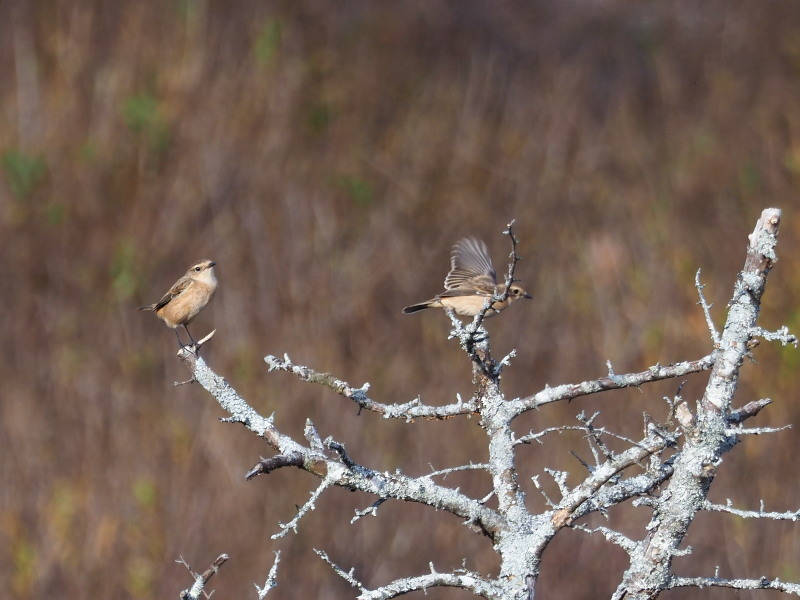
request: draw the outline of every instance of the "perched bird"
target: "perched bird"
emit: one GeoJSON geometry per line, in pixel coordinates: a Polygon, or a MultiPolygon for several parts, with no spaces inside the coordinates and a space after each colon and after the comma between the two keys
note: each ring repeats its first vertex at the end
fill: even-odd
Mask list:
{"type": "MultiPolygon", "coordinates": [[[[406,314],[412,313],[428,308],[441,308],[450,309],[460,316],[473,317],[479,313],[488,299],[503,292],[505,286],[497,284],[496,273],[484,242],[473,238],[463,238],[455,244],[451,257],[451,269],[444,281],[445,291],[427,301],[406,307],[402,312],[406,314]]],[[[495,301],[486,313],[486,318],[495,315],[520,298],[533,298],[519,286],[511,284],[506,301],[495,301]]]]}
{"type": "Polygon", "coordinates": [[[139,307],[138,309],[153,312],[170,327],[174,329],[179,342],[183,346],[177,330],[177,326],[183,326],[193,344],[196,343],[188,329],[188,325],[209,302],[213,297],[217,287],[217,281],[214,271],[215,262],[210,260],[201,260],[190,267],[184,276],[179,279],[157,303],[139,307]]]}

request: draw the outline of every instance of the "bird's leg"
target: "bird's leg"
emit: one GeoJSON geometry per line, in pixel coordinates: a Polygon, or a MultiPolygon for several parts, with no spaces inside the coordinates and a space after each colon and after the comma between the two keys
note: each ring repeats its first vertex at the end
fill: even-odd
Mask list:
{"type": "Polygon", "coordinates": [[[198,346],[191,335],[186,325],[182,325],[188,334],[191,341],[189,344],[184,344],[181,339],[177,328],[174,329],[180,348],[185,349],[190,352],[196,356],[197,354],[198,346]]]}
{"type": "Polygon", "coordinates": [[[175,327],[174,331],[178,342],[180,347],[183,348],[185,348],[185,346],[180,338],[177,327],[176,329],[175,327]]]}
{"type": "MultiPolygon", "coordinates": [[[[184,346],[190,351],[197,356],[199,352],[200,347],[194,339],[188,329],[188,327],[185,323],[183,326],[189,336],[191,343],[189,346],[184,346]]],[[[177,329],[176,332],[177,334],[177,329]]]]}
{"type": "Polygon", "coordinates": [[[196,343],[188,329],[188,326],[184,324],[183,326],[189,336],[190,339],[193,345],[197,344],[196,343]]]}

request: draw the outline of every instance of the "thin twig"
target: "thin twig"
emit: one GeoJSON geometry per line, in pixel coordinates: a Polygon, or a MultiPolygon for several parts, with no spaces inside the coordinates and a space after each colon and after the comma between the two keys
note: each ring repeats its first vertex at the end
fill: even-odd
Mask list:
{"type": "Polygon", "coordinates": [[[346,571],[341,567],[332,561],[326,552],[315,548],[314,551],[318,556],[332,568],[334,572],[346,581],[353,587],[357,588],[362,592],[368,591],[361,581],[356,578],[355,579],[353,567],[350,571],[346,571]]]}
{"type": "Polygon", "coordinates": [[[299,522],[305,514],[316,509],[315,502],[327,488],[335,484],[331,477],[327,477],[322,479],[321,483],[299,510],[294,518],[287,523],[279,523],[280,531],[272,535],[270,539],[278,539],[285,536],[290,530],[297,533],[297,526],[299,522]]]}
{"type": "Polygon", "coordinates": [[[706,322],[714,347],[718,349],[720,342],[720,336],[714,325],[710,312],[712,305],[708,304],[703,292],[705,285],[700,283],[700,276],[701,270],[698,268],[695,278],[695,285],[699,298],[698,304],[701,305],[705,318],[706,322]]]}
{"type": "Polygon", "coordinates": [[[763,502],[762,500],[760,510],[756,511],[737,509],[732,506],[732,501],[728,498],[725,505],[712,503],[706,499],[702,509],[712,512],[723,512],[744,518],[754,518],[769,519],[779,521],[783,520],[796,522],[800,520],[800,510],[795,511],[777,512],[768,512],[764,510],[763,502]]]}
{"type": "Polygon", "coordinates": [[[717,587],[737,589],[741,590],[752,589],[767,589],[776,590],[789,593],[796,595],[800,595],[800,584],[782,582],[777,579],[769,579],[765,577],[757,579],[726,579],[715,577],[682,577],[672,576],[668,583],[668,588],[672,589],[682,587],[704,588],[711,587],[717,587]]]}
{"type": "MultiPolygon", "coordinates": [[[[193,574],[195,581],[192,587],[181,592],[179,596],[182,600],[198,600],[203,592],[205,586],[210,579],[229,558],[228,554],[221,554],[215,560],[202,574],[193,574]]],[[[177,562],[183,564],[191,573],[191,569],[184,559],[180,558],[177,562]]]]}
{"type": "Polygon", "coordinates": [[[259,600],[263,600],[272,588],[277,587],[277,570],[280,559],[280,551],[275,551],[275,558],[272,566],[269,572],[263,588],[258,586],[257,584],[254,584],[256,589],[259,600]]]}

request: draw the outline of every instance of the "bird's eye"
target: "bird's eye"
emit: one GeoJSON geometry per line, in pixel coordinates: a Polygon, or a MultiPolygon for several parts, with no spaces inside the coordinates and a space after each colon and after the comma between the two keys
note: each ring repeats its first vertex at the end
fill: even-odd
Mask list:
{"type": "Polygon", "coordinates": [[[513,296],[514,295],[518,295],[519,294],[519,290],[518,288],[514,288],[512,291],[513,296]]]}
{"type": "Polygon", "coordinates": [[[200,272],[202,268],[200,267],[202,266],[197,266],[193,269],[197,272],[200,272]]]}

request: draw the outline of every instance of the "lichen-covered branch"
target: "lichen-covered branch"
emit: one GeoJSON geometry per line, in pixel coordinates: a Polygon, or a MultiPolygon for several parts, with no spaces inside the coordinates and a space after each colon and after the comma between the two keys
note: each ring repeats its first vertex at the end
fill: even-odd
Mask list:
{"type": "Polygon", "coordinates": [[[365,384],[360,387],[356,387],[328,373],[319,372],[306,366],[294,364],[286,353],[282,359],[268,354],[264,359],[271,371],[275,370],[288,372],[293,374],[304,381],[323,385],[330,388],[340,395],[353,401],[362,409],[377,413],[385,418],[400,419],[409,421],[417,418],[430,419],[443,419],[461,415],[473,414],[477,412],[478,406],[475,398],[465,402],[460,400],[456,403],[440,406],[425,405],[419,397],[406,403],[392,404],[384,404],[373,400],[367,394],[370,384],[365,384]]]}
{"type": "Polygon", "coordinates": [[[610,390],[641,386],[648,383],[675,378],[708,370],[713,366],[714,354],[710,354],[699,359],[667,365],[655,365],[644,371],[622,375],[615,374],[600,378],[575,384],[567,384],[554,387],[547,387],[534,395],[510,401],[509,403],[513,410],[518,413],[533,409],[537,409],[550,403],[573,399],[582,396],[610,390]]]}
{"type": "MultiPolygon", "coordinates": [[[[181,592],[179,596],[180,600],[199,600],[204,591],[205,586],[213,575],[217,573],[219,569],[229,558],[227,554],[220,554],[215,561],[201,574],[194,574],[195,581],[191,588],[181,592]]],[[[181,558],[178,562],[182,563],[191,573],[189,565],[181,558]]]]}
{"type": "Polygon", "coordinates": [[[800,585],[796,583],[791,583],[783,582],[777,579],[769,579],[765,577],[757,579],[727,579],[716,577],[672,577],[668,584],[668,588],[690,587],[697,588],[719,587],[742,590],[774,590],[800,596],[800,585]]]}
{"type": "MultiPolygon", "coordinates": [[[[338,567],[323,550],[316,552],[366,600],[390,598],[436,586],[452,586],[495,600],[531,600],[542,557],[552,539],[568,526],[590,534],[598,533],[630,554],[630,565],[612,598],[631,600],[653,599],[669,588],[717,586],[739,589],[775,589],[794,594],[799,587],[774,580],[726,580],[715,578],[679,578],[672,573],[672,558],[681,554],[680,546],[698,510],[726,512],[732,516],[797,521],[799,512],[744,511],[708,502],[707,496],[723,454],[733,448],[742,436],[780,431],[774,427],[743,428],[743,423],[771,404],[769,399],[754,400],[737,409],[732,408],[739,372],[759,338],[797,346],[797,339],[784,327],[770,333],[756,324],[767,275],[776,259],[774,250],[781,211],[765,210],[752,236],[744,268],[735,285],[724,330],[717,333],[697,272],[695,283],[713,347],[711,353],[696,360],[653,366],[643,371],[617,375],[609,364],[606,376],[584,382],[550,387],[523,398],[506,399],[502,393],[500,376],[515,352],[498,361],[492,359],[488,334],[482,323],[485,310],[465,325],[451,312],[451,337],[457,338],[473,367],[474,393],[469,400],[438,406],[427,405],[419,398],[403,403],[381,403],[368,396],[369,385],[354,386],[332,375],[293,363],[289,357],[265,357],[270,370],[288,371],[303,381],[324,385],[369,413],[407,421],[478,415],[489,453],[485,462],[443,467],[421,476],[376,471],[348,453],[345,444],[329,437],[324,440],[313,423],[307,420],[303,442],[280,432],[271,418],[263,418],[195,353],[185,349],[178,353],[196,381],[213,395],[230,416],[224,421],[240,423],[264,439],[276,454],[259,460],[247,474],[248,479],[286,467],[300,468],[319,477],[319,484],[296,514],[273,538],[295,531],[306,514],[315,509],[328,488],[338,486],[370,494],[371,505],[355,514],[352,523],[389,500],[416,502],[452,513],[475,531],[487,535],[500,559],[500,571],[494,578],[460,569],[446,573],[432,572],[400,579],[370,590],[350,571],[338,567]],[[515,419],[526,412],[580,396],[647,384],[711,370],[703,397],[693,408],[678,395],[667,400],[671,414],[663,424],[646,415],[644,438],[637,440],[596,425],[599,413],[577,415],[580,425],[542,428],[519,436],[514,430],[515,419]],[[592,458],[578,460],[588,472],[576,484],[568,472],[539,467],[554,480],[560,496],[547,495],[534,474],[533,481],[545,497],[549,509],[535,515],[529,511],[519,482],[518,453],[548,435],[572,430],[584,432],[592,458]],[[605,527],[587,528],[578,519],[629,501],[652,511],[651,522],[638,540],[605,527]],[[491,487],[482,498],[474,498],[434,480],[459,471],[483,471],[491,476],[491,487]],[[496,509],[486,506],[489,499],[496,500],[496,509]]],[[[506,232],[513,244],[504,295],[514,281],[517,242],[510,223],[506,232]]]]}
{"type": "Polygon", "coordinates": [[[781,211],[767,208],[762,214],[751,236],[744,267],[735,285],[726,323],[718,347],[713,356],[713,368],[703,397],[699,403],[694,427],[674,461],[672,477],[661,495],[655,500],[653,514],[647,529],[648,533],[631,554],[631,563],[613,597],[628,600],[643,600],[655,598],[673,583],[671,569],[672,557],[676,555],[694,517],[705,505],[708,492],[724,453],[737,442],[737,438],[729,433],[731,406],[738,381],[739,371],[748,352],[768,274],[776,259],[775,248],[781,211]]]}
{"type": "MultiPolygon", "coordinates": [[[[596,496],[596,492],[614,476],[630,466],[639,464],[647,457],[674,445],[678,438],[673,434],[660,430],[651,424],[648,437],[619,455],[611,458],[601,465],[593,469],[590,475],[570,492],[559,504],[555,513],[552,518],[553,523],[557,528],[571,523],[577,518],[586,514],[589,510],[575,512],[581,505],[596,496]]],[[[648,487],[640,490],[630,489],[631,493],[639,495],[648,492],[652,487],[647,481],[648,487]]]]}
{"type": "Polygon", "coordinates": [[[763,506],[758,510],[744,510],[734,508],[730,499],[728,499],[726,505],[715,504],[706,500],[702,508],[705,510],[713,512],[725,512],[743,518],[755,518],[782,521],[780,520],[796,522],[800,521],[800,510],[779,512],[775,511],[765,511],[763,506]]]}
{"type": "Polygon", "coordinates": [[[459,588],[480,597],[494,599],[503,597],[503,588],[496,583],[488,580],[476,573],[468,572],[454,572],[442,573],[435,572],[428,574],[404,578],[372,590],[365,590],[358,596],[358,600],[386,600],[416,591],[423,591],[433,587],[448,587],[459,588]]]}
{"type": "Polygon", "coordinates": [[[429,574],[399,579],[372,590],[368,589],[356,576],[353,569],[347,571],[333,561],[325,551],[315,549],[316,554],[331,567],[334,572],[359,591],[358,600],[385,600],[416,591],[424,591],[432,587],[455,587],[470,591],[476,595],[488,598],[501,598],[502,588],[478,574],[461,569],[457,571],[444,573],[437,572],[431,563],[429,574]]]}
{"type": "Polygon", "coordinates": [[[296,466],[327,480],[330,484],[360,491],[379,496],[422,503],[448,511],[464,519],[491,536],[504,525],[502,516],[455,489],[436,484],[430,476],[408,477],[398,472],[390,473],[379,472],[348,461],[346,455],[338,451],[342,446],[330,440],[326,444],[327,449],[335,452],[335,456],[301,444],[279,431],[271,420],[260,416],[224,379],[213,372],[204,361],[187,350],[180,350],[179,355],[192,370],[195,380],[215,397],[220,404],[232,416],[226,421],[241,423],[249,430],[261,437],[282,456],[271,459],[264,459],[248,473],[249,477],[283,466],[296,466]]]}
{"type": "Polygon", "coordinates": [[[277,586],[277,571],[280,560],[280,550],[275,553],[275,558],[269,572],[263,588],[254,583],[257,593],[258,599],[263,600],[273,588],[277,586]]]}

